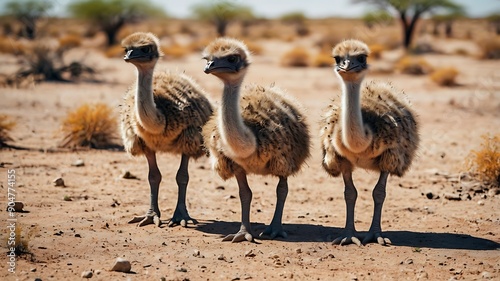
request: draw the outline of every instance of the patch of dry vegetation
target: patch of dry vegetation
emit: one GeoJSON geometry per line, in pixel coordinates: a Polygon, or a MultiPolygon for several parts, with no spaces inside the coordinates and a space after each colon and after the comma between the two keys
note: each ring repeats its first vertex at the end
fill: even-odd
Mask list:
{"type": "Polygon", "coordinates": [[[500,37],[488,37],[490,38],[479,40],[478,45],[480,49],[480,58],[483,59],[500,59],[500,37]]]}
{"type": "Polygon", "coordinates": [[[371,44],[369,45],[370,53],[370,58],[376,59],[380,59],[382,55],[383,51],[387,50],[386,49],[384,45],[380,44],[371,44]]]}
{"type": "Polygon", "coordinates": [[[111,108],[105,104],[99,103],[95,104],[83,104],[74,111],[70,112],[62,124],[62,130],[65,135],[61,147],[80,147],[103,148],[113,145],[113,141],[116,137],[115,135],[117,131],[117,122],[111,108]]]}
{"type": "Polygon", "coordinates": [[[295,47],[289,51],[284,54],[281,59],[281,64],[282,66],[293,67],[306,67],[309,65],[310,61],[310,55],[306,48],[302,47],[295,47]]]}
{"type": "Polygon", "coordinates": [[[396,67],[401,73],[413,75],[422,75],[430,73],[433,69],[431,65],[423,58],[418,57],[414,56],[405,56],[399,60],[396,66],[396,67]]]}
{"type": "Polygon", "coordinates": [[[472,150],[467,158],[466,167],[478,181],[480,181],[488,185],[493,186],[500,187],[500,133],[494,136],[486,135],[483,136],[483,142],[479,150],[472,150]]]}
{"type": "Polygon", "coordinates": [[[11,38],[7,37],[0,37],[0,53],[10,54],[15,55],[22,55],[26,53],[27,51],[27,46],[24,44],[11,38]]]}
{"type": "Polygon", "coordinates": [[[58,39],[60,48],[67,49],[69,49],[81,46],[82,42],[82,41],[81,37],[75,34],[68,34],[64,36],[63,36],[58,39]]]}
{"type": "Polygon", "coordinates": [[[456,68],[452,67],[445,67],[437,69],[435,71],[430,74],[430,79],[436,83],[441,86],[452,86],[457,85],[456,78],[458,76],[459,72],[456,68]]]}
{"type": "Polygon", "coordinates": [[[331,55],[332,54],[328,53],[321,52],[317,54],[316,54],[313,59],[312,62],[312,66],[317,67],[329,67],[333,66],[334,62],[334,60],[331,55]]]}
{"type": "Polygon", "coordinates": [[[0,114],[0,148],[6,146],[5,142],[14,140],[10,137],[10,131],[15,127],[16,123],[12,121],[10,117],[4,114],[0,114]]]}

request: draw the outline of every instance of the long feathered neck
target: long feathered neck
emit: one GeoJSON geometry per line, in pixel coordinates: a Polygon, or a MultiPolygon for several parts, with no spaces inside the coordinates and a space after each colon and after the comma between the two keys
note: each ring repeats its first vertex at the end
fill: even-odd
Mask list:
{"type": "Polygon", "coordinates": [[[241,81],[238,83],[225,83],[222,98],[222,102],[219,117],[221,132],[222,141],[226,144],[226,152],[229,157],[246,158],[256,151],[256,138],[252,131],[244,124],[240,108],[240,95],[241,81]]]}
{"type": "Polygon", "coordinates": [[[136,111],[139,123],[146,130],[151,133],[155,133],[157,134],[162,132],[166,126],[165,117],[156,107],[153,94],[153,80],[154,66],[144,67],[137,66],[138,76],[135,103],[136,111]]]}
{"type": "Polygon", "coordinates": [[[361,81],[345,81],[342,84],[342,138],[343,142],[351,151],[356,153],[364,151],[371,144],[373,137],[369,128],[364,124],[361,109],[361,95],[360,91],[361,87],[361,81]]]}

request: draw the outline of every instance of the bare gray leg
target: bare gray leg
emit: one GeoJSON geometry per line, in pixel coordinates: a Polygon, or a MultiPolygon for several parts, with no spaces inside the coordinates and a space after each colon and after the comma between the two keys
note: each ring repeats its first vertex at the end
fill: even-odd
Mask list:
{"type": "Polygon", "coordinates": [[[333,244],[347,245],[348,244],[353,243],[361,247],[361,242],[357,236],[354,221],[355,205],[357,198],[357,191],[354,185],[352,178],[352,172],[342,174],[345,186],[344,197],[346,204],[346,222],[345,227],[340,237],[334,238],[333,244]]]}
{"type": "Polygon", "coordinates": [[[240,242],[246,240],[252,242],[253,239],[250,222],[250,210],[252,198],[252,193],[250,189],[248,184],[247,179],[245,172],[240,172],[235,175],[238,183],[240,200],[241,204],[241,226],[239,231],[235,234],[231,234],[222,239],[225,241],[240,242]]]}
{"type": "Polygon", "coordinates": [[[186,205],[186,199],[187,187],[189,180],[188,166],[189,162],[189,157],[183,154],[181,159],[181,163],[176,176],[176,180],[178,187],[178,198],[175,210],[173,216],[169,221],[168,226],[173,226],[180,225],[186,227],[189,221],[196,225],[197,221],[189,216],[186,205]]]}
{"type": "Polygon", "coordinates": [[[363,240],[363,244],[375,241],[382,245],[391,244],[391,241],[387,238],[382,237],[381,222],[381,217],[383,204],[386,196],[386,185],[389,174],[388,172],[381,172],[379,179],[372,193],[373,198],[374,202],[374,211],[371,226],[367,235],[363,240]]]}
{"type": "Polygon", "coordinates": [[[139,222],[138,226],[143,226],[154,223],[159,227],[161,223],[160,218],[161,215],[158,204],[158,200],[159,186],[162,179],[162,176],[157,164],[155,152],[148,150],[145,154],[148,164],[149,168],[148,179],[150,187],[150,208],[144,216],[138,216],[129,221],[129,223],[135,223],[139,222]]]}
{"type": "Polygon", "coordinates": [[[279,236],[284,237],[282,238],[287,238],[287,233],[283,230],[282,221],[283,210],[288,192],[288,186],[286,177],[280,177],[279,182],[276,189],[277,201],[274,215],[272,220],[270,224],[260,235],[261,238],[268,238],[273,239],[279,236]]]}

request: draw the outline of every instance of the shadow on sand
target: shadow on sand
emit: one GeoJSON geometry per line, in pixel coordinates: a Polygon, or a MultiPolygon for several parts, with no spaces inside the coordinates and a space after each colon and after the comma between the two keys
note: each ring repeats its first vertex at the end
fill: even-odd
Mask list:
{"type": "MultiPolygon", "coordinates": [[[[465,234],[445,233],[434,233],[403,231],[388,231],[384,234],[392,241],[392,246],[402,246],[424,248],[447,249],[480,250],[500,250],[500,244],[494,241],[465,234]]],[[[288,235],[288,239],[279,238],[275,240],[286,242],[327,242],[332,240],[341,233],[342,228],[307,224],[283,224],[284,228],[288,235]]],[[[227,234],[236,233],[240,226],[240,222],[210,221],[201,221],[195,227],[196,230],[209,234],[220,235],[221,239],[227,234]]],[[[265,229],[266,225],[259,223],[252,223],[252,227],[254,234],[260,233],[265,229]]],[[[360,232],[362,236],[366,232],[360,232]]]]}

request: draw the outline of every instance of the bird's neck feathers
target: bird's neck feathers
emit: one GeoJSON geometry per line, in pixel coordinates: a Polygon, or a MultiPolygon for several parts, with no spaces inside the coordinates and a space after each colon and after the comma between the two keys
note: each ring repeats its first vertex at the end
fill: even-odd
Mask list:
{"type": "Polygon", "coordinates": [[[341,118],[342,134],[342,141],[352,152],[357,153],[364,151],[370,146],[373,138],[371,131],[368,126],[364,124],[361,109],[361,80],[357,81],[345,81],[342,84],[342,114],[341,118]]]}
{"type": "Polygon", "coordinates": [[[241,83],[237,84],[233,84],[225,83],[222,98],[221,108],[219,116],[220,128],[221,137],[225,145],[225,153],[231,158],[246,158],[256,151],[256,139],[254,133],[245,125],[241,115],[240,104],[240,95],[241,83]]]}
{"type": "Polygon", "coordinates": [[[144,67],[137,66],[138,76],[135,102],[136,108],[136,112],[139,122],[144,129],[151,133],[157,134],[162,132],[165,127],[165,116],[157,110],[153,94],[153,80],[154,66],[144,67]]]}

